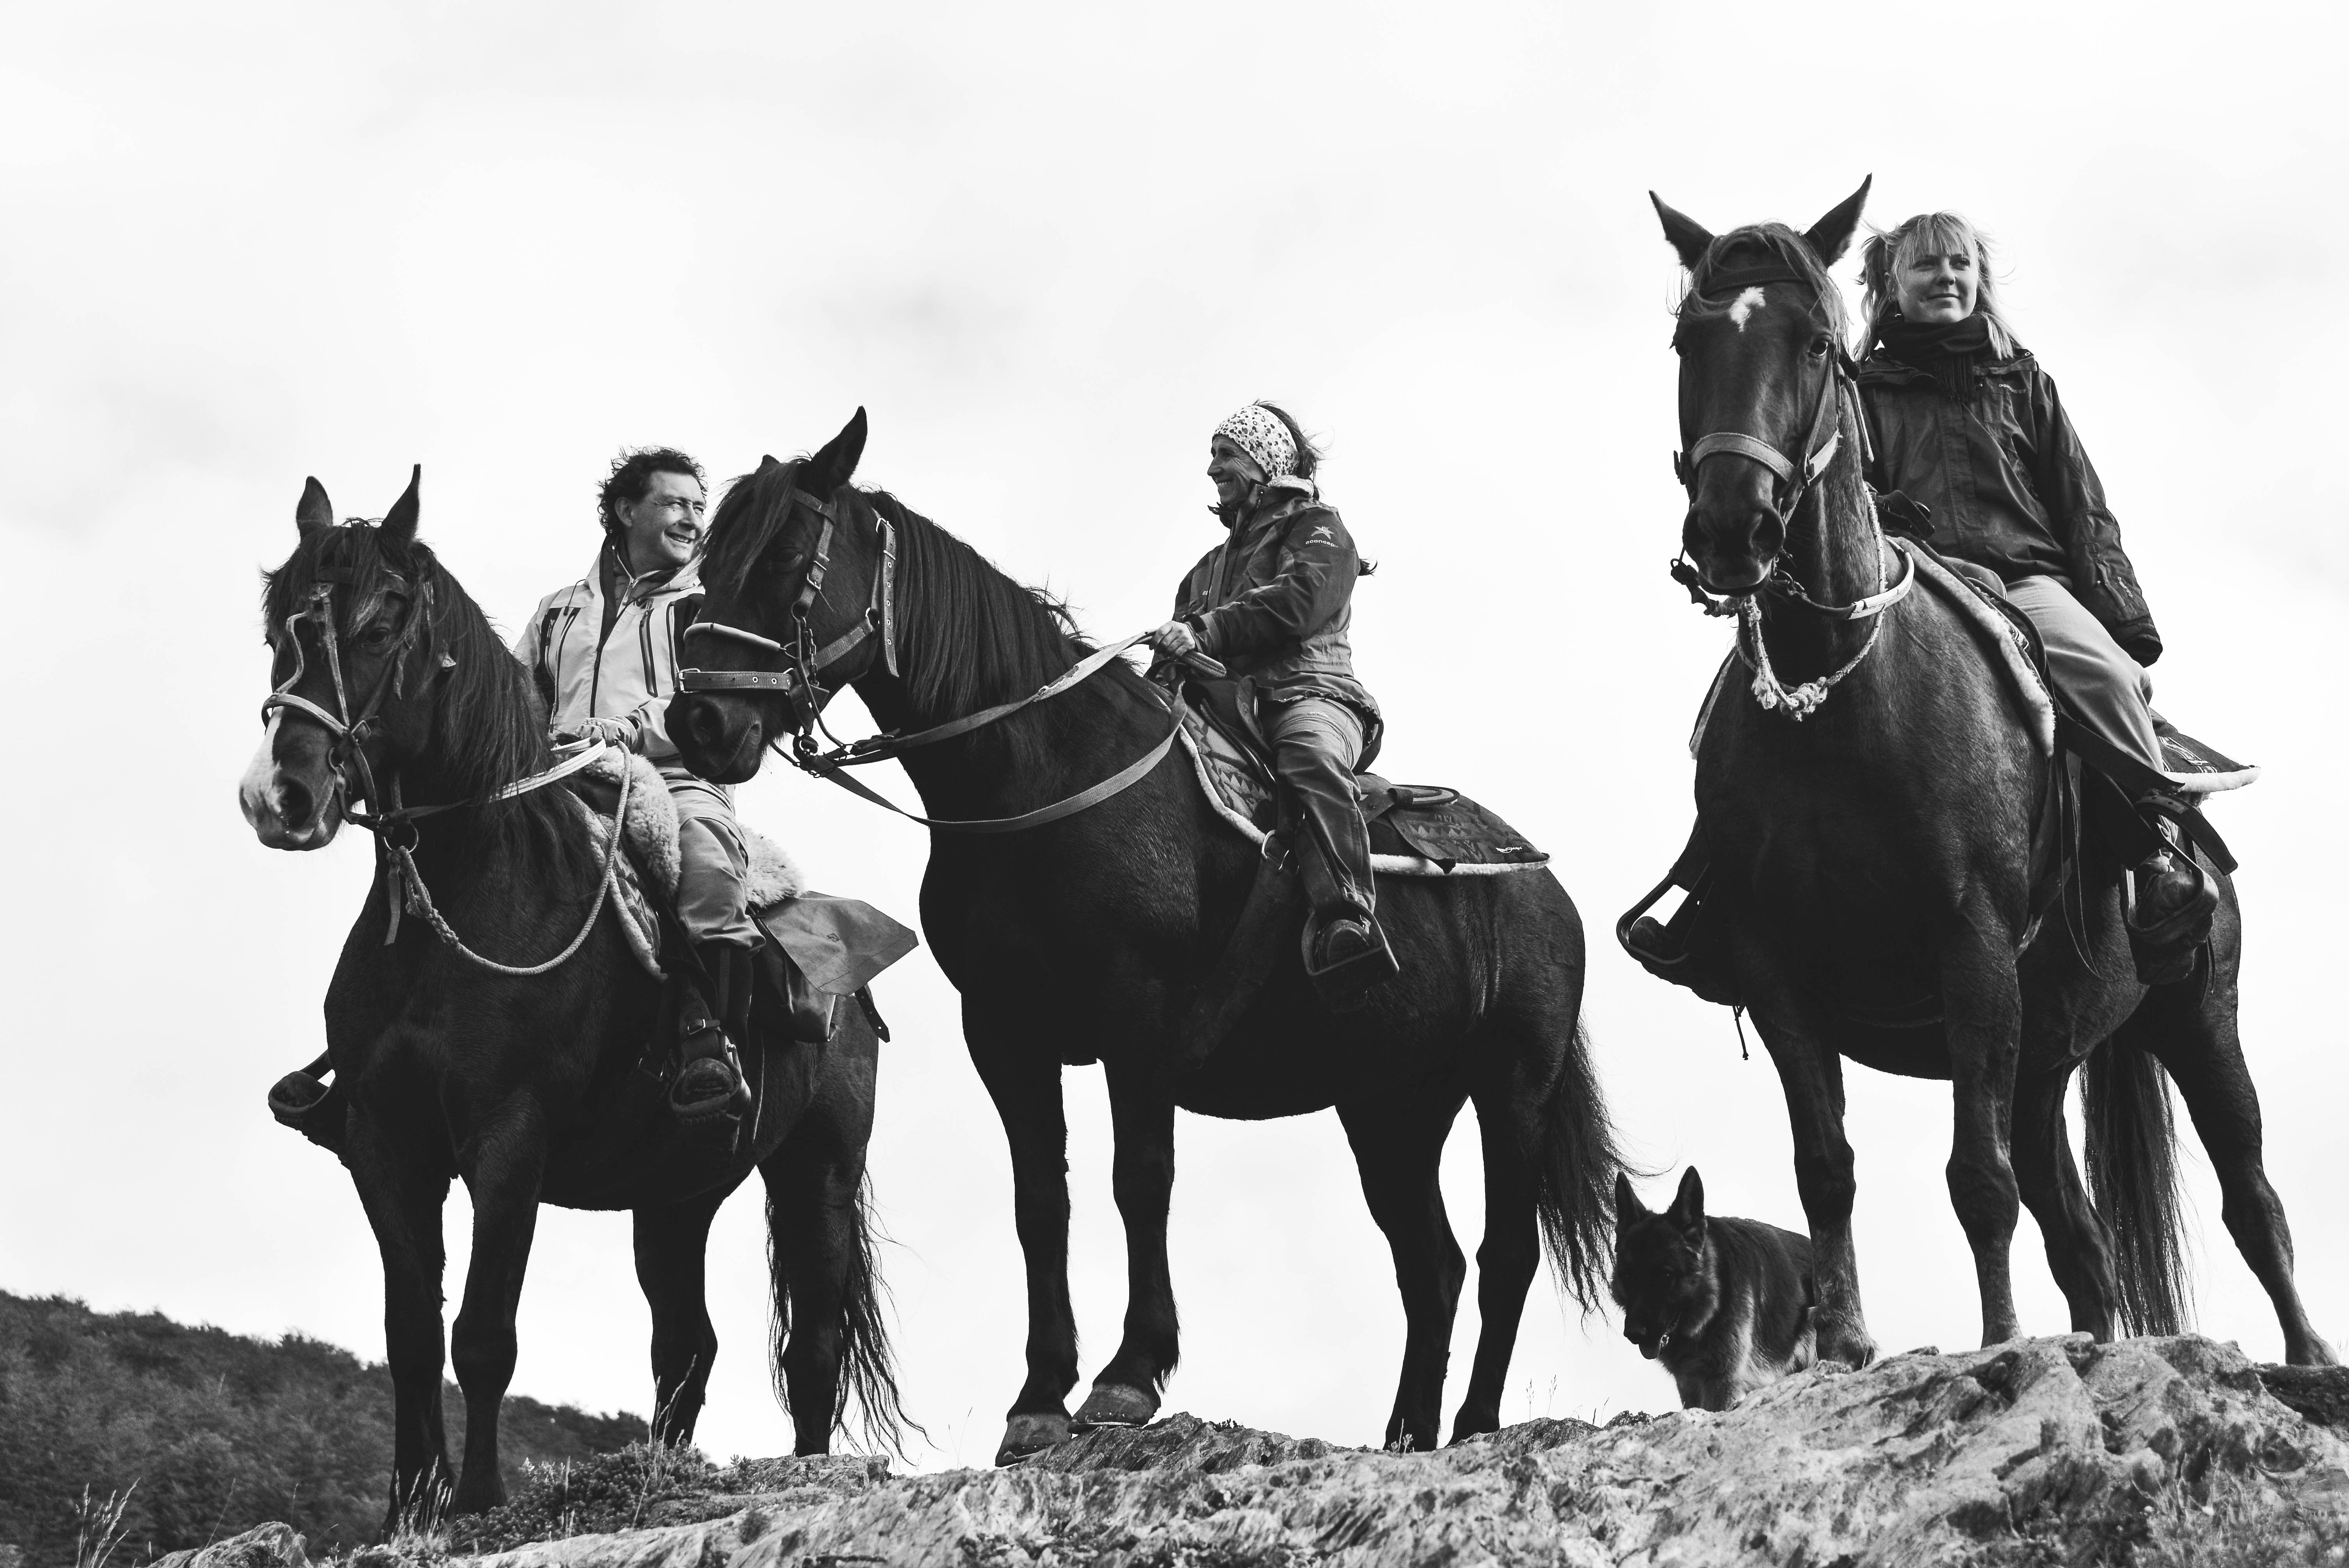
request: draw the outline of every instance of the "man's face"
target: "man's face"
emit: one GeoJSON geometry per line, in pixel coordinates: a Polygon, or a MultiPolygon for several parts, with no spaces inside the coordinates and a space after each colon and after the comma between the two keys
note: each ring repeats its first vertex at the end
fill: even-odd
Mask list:
{"type": "Polygon", "coordinates": [[[637,573],[666,570],[686,564],[698,550],[705,531],[705,500],[702,487],[691,475],[664,471],[653,473],[646,494],[640,500],[618,503],[616,509],[631,571],[637,573]]]}

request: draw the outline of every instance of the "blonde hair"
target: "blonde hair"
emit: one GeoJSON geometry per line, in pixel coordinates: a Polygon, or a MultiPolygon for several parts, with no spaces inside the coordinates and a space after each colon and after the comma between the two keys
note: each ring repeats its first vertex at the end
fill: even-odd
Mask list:
{"type": "Polygon", "coordinates": [[[1867,340],[1861,346],[1863,351],[1874,345],[1885,322],[1899,315],[1898,274],[1918,254],[1967,254],[1974,260],[1977,281],[1975,313],[1987,319],[1992,347],[2002,358],[2013,355],[2021,346],[2004,315],[1992,269],[1988,240],[1961,214],[1944,211],[1918,214],[1889,230],[1873,230],[1861,250],[1867,340]]]}

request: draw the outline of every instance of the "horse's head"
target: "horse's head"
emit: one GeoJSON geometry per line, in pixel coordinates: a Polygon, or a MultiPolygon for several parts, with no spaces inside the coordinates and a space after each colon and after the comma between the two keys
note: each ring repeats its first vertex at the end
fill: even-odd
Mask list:
{"type": "Polygon", "coordinates": [[[300,539],[288,561],[266,577],[265,636],[273,652],[272,695],[264,705],[265,736],[239,788],[242,810],[264,845],[285,850],[319,849],[336,837],[347,805],[409,730],[429,721],[404,696],[429,686],[431,671],[416,667],[428,655],[431,562],[416,539],[420,470],[379,525],[337,524],[326,493],[315,478],[308,480],[295,512],[300,539]]]}
{"type": "Polygon", "coordinates": [[[1721,594],[1748,593],[1767,580],[1779,560],[1797,504],[1834,452],[1840,412],[1837,383],[1847,371],[1842,298],[1826,272],[1847,250],[1869,188],[1868,181],[1803,234],[1777,223],[1748,226],[1717,237],[1651,194],[1666,235],[1691,275],[1672,344],[1681,359],[1679,414],[1685,456],[1677,460],[1692,501],[1683,524],[1682,544],[1705,588],[1721,594]]]}
{"type": "Polygon", "coordinates": [[[864,447],[868,422],[861,407],[837,437],[812,457],[783,463],[771,457],[730,486],[713,520],[702,571],[704,597],[698,617],[686,634],[688,671],[666,716],[667,733],[694,773],[719,783],[740,782],[757,774],[767,743],[809,729],[833,692],[864,676],[888,655],[889,594],[884,574],[885,546],[878,516],[848,488],[864,447]]]}

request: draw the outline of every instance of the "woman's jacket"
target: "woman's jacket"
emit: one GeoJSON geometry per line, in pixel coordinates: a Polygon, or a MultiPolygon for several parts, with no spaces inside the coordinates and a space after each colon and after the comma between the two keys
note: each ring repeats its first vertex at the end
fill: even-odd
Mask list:
{"type": "Polygon", "coordinates": [[[2003,358],[1974,356],[1970,374],[1951,378],[1971,387],[1969,396],[1956,396],[1943,377],[1893,358],[1879,346],[1860,366],[1857,380],[1874,450],[1868,481],[1881,492],[1899,490],[1928,508],[1933,546],[1949,555],[1988,568],[2010,582],[2034,575],[2057,576],[2139,664],[2151,665],[2162,653],[2160,639],[2095,472],[2063,407],[2054,384],[2027,351],[2003,358]]]}
{"type": "Polygon", "coordinates": [[[1362,568],[1354,543],[1336,511],[1321,501],[1310,480],[1283,477],[1264,484],[1255,506],[1234,525],[1226,542],[1205,555],[1185,578],[1175,601],[1176,617],[1194,626],[1203,651],[1223,663],[1235,677],[1251,677],[1259,696],[1279,703],[1314,695],[1334,697],[1357,708],[1374,729],[1380,715],[1376,704],[1354,676],[1349,638],[1351,593],[1362,568]]]}

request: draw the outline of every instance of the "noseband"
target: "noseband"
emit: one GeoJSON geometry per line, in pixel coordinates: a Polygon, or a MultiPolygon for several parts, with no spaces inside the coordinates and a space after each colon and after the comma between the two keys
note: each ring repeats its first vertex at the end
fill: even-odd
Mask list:
{"type": "MultiPolygon", "coordinates": [[[[1784,541],[1806,496],[1834,459],[1841,445],[1840,416],[1847,398],[1857,404],[1856,368],[1844,344],[1833,345],[1827,374],[1822,380],[1802,446],[1806,455],[1799,461],[1765,438],[1737,431],[1715,431],[1701,437],[1684,452],[1673,453],[1673,474],[1694,502],[1699,466],[1709,457],[1727,452],[1757,461],[1773,474],[1772,507],[1784,541]]],[[[1774,284],[1790,284],[1817,298],[1813,282],[1787,265],[1767,264],[1720,273],[1705,282],[1705,295],[1736,293],[1774,284]]],[[[1670,574],[1690,591],[1693,601],[1713,614],[1733,614],[1733,605],[1717,602],[1705,590],[1692,565],[1675,556],[1670,574]]],[[[1864,416],[1857,420],[1863,449],[1868,439],[1864,416]]],[[[1796,589],[1795,596],[1812,603],[1796,589]]]]}

